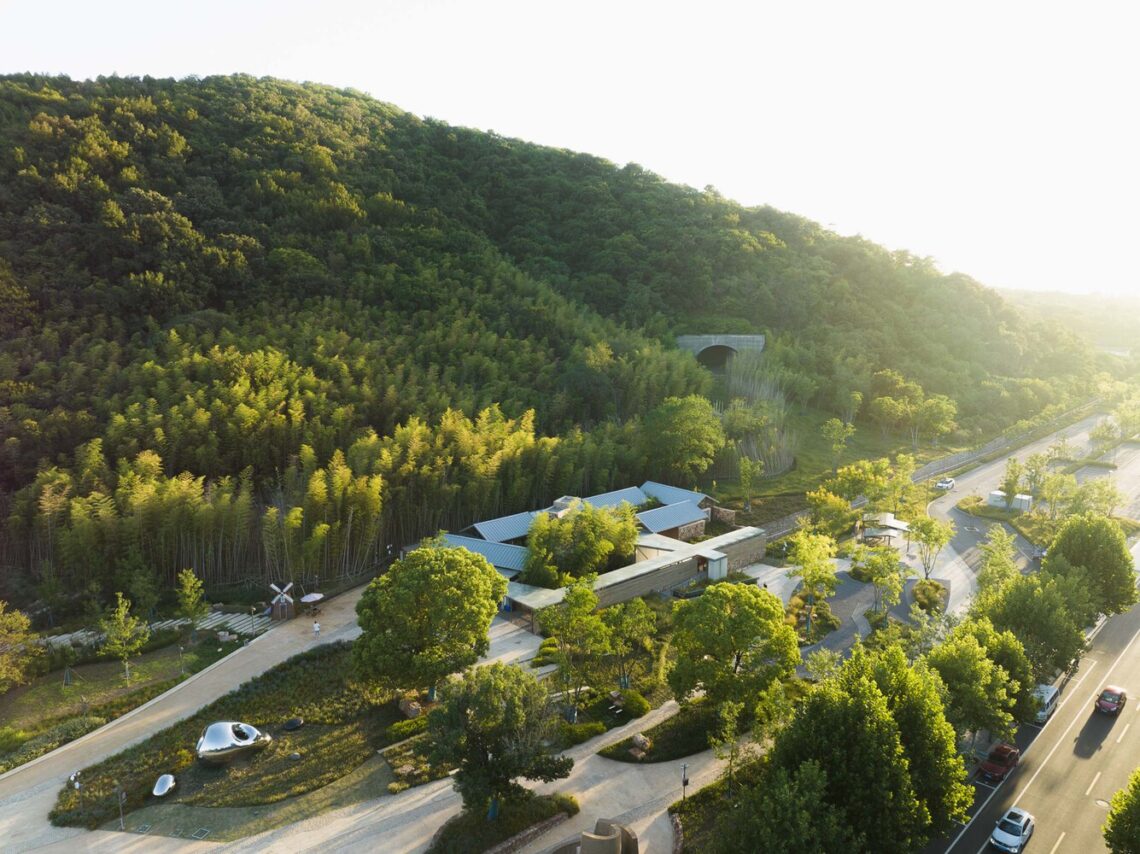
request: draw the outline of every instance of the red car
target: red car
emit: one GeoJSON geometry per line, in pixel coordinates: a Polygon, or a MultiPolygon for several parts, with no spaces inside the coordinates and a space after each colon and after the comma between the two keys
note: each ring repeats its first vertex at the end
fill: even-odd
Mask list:
{"type": "Polygon", "coordinates": [[[984,780],[992,782],[999,782],[1005,779],[1018,764],[1020,753],[1018,748],[1007,743],[998,743],[991,750],[987,758],[983,761],[978,770],[978,776],[984,780]]]}
{"type": "Polygon", "coordinates": [[[1116,715],[1124,708],[1127,698],[1125,690],[1117,686],[1106,686],[1094,703],[1094,709],[1105,714],[1116,715]]]}

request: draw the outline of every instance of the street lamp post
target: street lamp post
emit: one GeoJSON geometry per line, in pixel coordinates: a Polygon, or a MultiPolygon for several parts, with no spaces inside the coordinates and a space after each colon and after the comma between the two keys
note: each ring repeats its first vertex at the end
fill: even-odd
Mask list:
{"type": "Polygon", "coordinates": [[[689,783],[689,779],[687,775],[687,763],[682,763],[682,800],[685,801],[686,797],[686,790],[689,783]]]}
{"type": "Polygon", "coordinates": [[[116,799],[118,803],[120,818],[120,830],[125,832],[125,821],[123,809],[123,806],[126,800],[126,793],[121,786],[118,780],[114,780],[116,799]]]}
{"type": "Polygon", "coordinates": [[[185,675],[183,656],[184,648],[180,644],[179,649],[180,671],[180,675],[185,675]]]}

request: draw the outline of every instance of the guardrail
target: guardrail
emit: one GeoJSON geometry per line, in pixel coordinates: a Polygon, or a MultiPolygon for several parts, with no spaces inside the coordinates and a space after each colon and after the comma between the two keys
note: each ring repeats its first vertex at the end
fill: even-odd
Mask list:
{"type": "MultiPolygon", "coordinates": [[[[1058,416],[1045,424],[1013,436],[1000,436],[978,448],[953,454],[927,463],[917,469],[912,476],[912,482],[919,483],[1007,450],[1015,449],[1036,437],[1042,431],[1048,433],[1067,423],[1071,423],[1081,413],[1093,411],[1100,402],[1098,398],[1058,416]]],[[[810,516],[810,510],[802,510],[761,525],[766,533],[769,542],[783,537],[796,530],[802,520],[810,516]]],[[[851,503],[852,509],[857,509],[868,504],[866,497],[860,496],[851,503]]]]}

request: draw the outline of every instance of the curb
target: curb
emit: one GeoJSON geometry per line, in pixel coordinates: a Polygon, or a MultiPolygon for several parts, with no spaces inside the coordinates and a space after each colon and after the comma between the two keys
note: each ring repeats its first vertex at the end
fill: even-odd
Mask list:
{"type": "MultiPolygon", "coordinates": [[[[110,721],[97,729],[79,738],[61,745],[55,749],[0,775],[0,783],[54,756],[60,752],[94,739],[110,728],[142,712],[175,692],[180,690],[211,671],[256,642],[269,635],[271,632],[264,632],[217,661],[143,704],[110,721]]],[[[119,750],[125,750],[134,744],[126,744],[119,750]]]]}

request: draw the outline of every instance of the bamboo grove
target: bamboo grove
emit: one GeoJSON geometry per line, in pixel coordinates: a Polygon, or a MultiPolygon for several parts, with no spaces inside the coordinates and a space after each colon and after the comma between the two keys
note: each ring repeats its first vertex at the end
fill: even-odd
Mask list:
{"type": "Polygon", "coordinates": [[[240,76],[174,80],[0,76],[0,511],[7,520],[0,543],[0,597],[19,603],[112,594],[143,571],[165,589],[188,566],[213,586],[270,579],[336,579],[370,570],[394,547],[492,515],[537,507],[562,494],[591,494],[686,465],[661,458],[653,440],[666,400],[716,395],[711,375],[669,342],[680,332],[765,332],[769,337],[765,372],[793,405],[836,411],[888,368],[955,402],[962,442],[1085,395],[1097,365],[1085,345],[1054,327],[1028,324],[994,294],[963,276],[942,276],[929,262],[836,234],[771,208],[745,209],[718,194],[669,184],[643,169],[424,120],[356,92],[240,76]]]}

